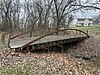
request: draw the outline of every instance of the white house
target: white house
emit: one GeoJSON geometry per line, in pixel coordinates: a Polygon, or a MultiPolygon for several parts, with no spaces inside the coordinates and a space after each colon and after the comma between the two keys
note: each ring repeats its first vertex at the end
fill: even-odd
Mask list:
{"type": "Polygon", "coordinates": [[[81,18],[77,19],[77,26],[93,26],[93,19],[85,18],[81,18]]]}

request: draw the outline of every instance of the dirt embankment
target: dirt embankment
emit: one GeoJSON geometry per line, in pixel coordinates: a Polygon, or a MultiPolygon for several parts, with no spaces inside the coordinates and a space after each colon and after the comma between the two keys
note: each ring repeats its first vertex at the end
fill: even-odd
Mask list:
{"type": "Polygon", "coordinates": [[[100,56],[100,40],[93,37],[91,37],[87,39],[86,40],[81,42],[76,45],[75,45],[71,48],[68,50],[70,55],[77,57],[87,57],[87,58],[91,57],[92,58],[93,57],[100,56]]]}

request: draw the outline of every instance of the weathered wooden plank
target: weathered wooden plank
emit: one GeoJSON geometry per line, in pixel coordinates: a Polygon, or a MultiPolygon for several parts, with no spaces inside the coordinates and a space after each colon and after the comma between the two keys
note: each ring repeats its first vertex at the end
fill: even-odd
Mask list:
{"type": "MultiPolygon", "coordinates": [[[[65,39],[78,38],[78,37],[83,37],[78,35],[77,36],[71,36],[71,37],[68,37],[67,35],[52,35],[52,36],[47,36],[47,37],[45,37],[38,40],[39,40],[29,45],[36,45],[37,44],[38,45],[38,44],[47,43],[48,42],[58,41],[58,40],[65,40],[65,39]]],[[[39,37],[32,37],[32,38],[14,39],[10,41],[10,46],[11,48],[19,48],[31,41],[34,40],[39,37]]],[[[84,36],[83,36],[84,37],[84,36]]],[[[56,43],[56,42],[55,42],[56,43]]]]}

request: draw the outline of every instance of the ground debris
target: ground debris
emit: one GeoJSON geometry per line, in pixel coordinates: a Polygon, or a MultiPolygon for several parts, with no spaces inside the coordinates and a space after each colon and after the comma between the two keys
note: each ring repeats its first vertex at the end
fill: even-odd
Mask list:
{"type": "Polygon", "coordinates": [[[67,50],[69,52],[59,53],[53,53],[55,52],[49,53],[51,52],[47,53],[17,53],[10,51],[8,50],[10,49],[3,47],[5,46],[1,46],[0,45],[1,49],[6,49],[1,51],[0,52],[0,75],[100,75],[100,69],[98,66],[97,68],[97,63],[94,63],[98,54],[99,51],[100,47],[99,49],[100,42],[99,40],[95,40],[95,38],[90,38],[81,43],[76,46],[75,46],[70,49],[69,47],[69,51],[67,50]]]}
{"type": "Polygon", "coordinates": [[[97,56],[99,56],[100,52],[100,40],[93,37],[90,38],[82,42],[77,45],[76,44],[73,48],[69,49],[69,54],[71,54],[73,56],[77,57],[81,57],[86,58],[84,57],[89,58],[93,58],[97,56]]]}

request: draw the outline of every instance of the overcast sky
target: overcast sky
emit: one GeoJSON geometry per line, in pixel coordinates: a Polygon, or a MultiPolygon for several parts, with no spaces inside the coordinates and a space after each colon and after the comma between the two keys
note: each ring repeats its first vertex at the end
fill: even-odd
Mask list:
{"type": "Polygon", "coordinates": [[[100,10],[93,10],[89,11],[80,12],[82,11],[80,11],[75,14],[75,17],[78,18],[92,18],[100,14],[100,10]]]}
{"type": "MultiPolygon", "coordinates": [[[[86,11],[86,10],[82,12],[80,11],[76,13],[76,17],[79,18],[92,18],[100,14],[100,10],[92,10],[86,11]]],[[[91,4],[94,3],[98,1],[99,5],[98,3],[98,7],[100,7],[100,0],[99,1],[97,0],[89,0],[91,4]]],[[[84,2],[83,3],[87,0],[80,0],[84,2]]],[[[90,5],[90,4],[89,3],[89,5],[90,5]]]]}
{"type": "MultiPolygon", "coordinates": [[[[85,11],[83,12],[79,11],[76,13],[74,13],[76,19],[77,18],[92,18],[100,14],[100,10],[91,10],[89,11],[85,11]]],[[[90,3],[94,3],[95,2],[99,0],[89,0],[90,3]]],[[[82,1],[83,3],[87,0],[79,0],[82,1]]],[[[25,0],[21,0],[19,1],[24,2],[25,0]]],[[[26,0],[27,1],[29,0],[26,0]]]]}

